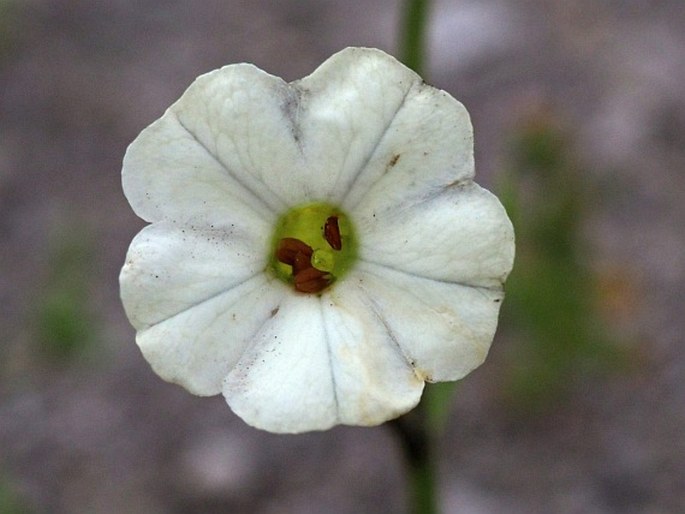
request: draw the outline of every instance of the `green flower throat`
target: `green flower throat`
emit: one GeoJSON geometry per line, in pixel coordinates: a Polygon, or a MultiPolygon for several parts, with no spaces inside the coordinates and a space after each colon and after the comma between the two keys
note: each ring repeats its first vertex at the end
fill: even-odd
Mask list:
{"type": "Polygon", "coordinates": [[[297,291],[304,293],[319,293],[343,277],[356,261],[357,247],[353,228],[350,220],[338,207],[325,203],[311,203],[290,209],[277,222],[272,240],[272,249],[270,267],[278,278],[294,286],[297,291]]]}

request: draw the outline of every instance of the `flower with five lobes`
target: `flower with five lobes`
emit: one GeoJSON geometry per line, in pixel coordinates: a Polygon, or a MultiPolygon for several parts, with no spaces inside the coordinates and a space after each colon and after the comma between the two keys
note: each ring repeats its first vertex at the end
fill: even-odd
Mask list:
{"type": "Polygon", "coordinates": [[[233,64],[200,76],[161,118],[142,131],[125,152],[122,188],[135,213],[149,223],[132,241],[120,276],[121,296],[142,353],[157,374],[200,396],[222,393],[232,410],[250,425],[274,432],[299,432],[327,429],[337,424],[376,425],[407,412],[419,402],[425,382],[459,380],[484,361],[494,334],[505,280],[514,262],[514,228],[497,198],[474,182],[472,127],[466,109],[447,93],[425,84],[419,76],[387,54],[375,49],[349,48],[332,56],[310,75],[289,84],[248,64],[233,64]]]}

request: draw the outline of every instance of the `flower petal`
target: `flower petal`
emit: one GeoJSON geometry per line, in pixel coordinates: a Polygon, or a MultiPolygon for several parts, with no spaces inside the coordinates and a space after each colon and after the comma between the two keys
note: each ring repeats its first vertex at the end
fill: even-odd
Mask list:
{"type": "Polygon", "coordinates": [[[290,292],[281,284],[275,284],[264,274],[259,274],[228,290],[138,332],[136,341],[145,357],[157,374],[165,380],[180,384],[196,395],[213,395],[221,392],[223,381],[252,342],[253,335],[278,312],[278,307],[284,295],[290,292]]]}
{"type": "Polygon", "coordinates": [[[232,288],[265,269],[268,253],[268,228],[262,224],[244,225],[232,224],[218,229],[214,228],[178,227],[168,222],[160,222],[145,227],[132,241],[120,276],[121,298],[130,321],[136,329],[146,328],[232,288]]]}
{"type": "Polygon", "coordinates": [[[419,76],[392,57],[376,49],[348,48],[332,56],[308,77],[289,84],[248,64],[230,65],[199,77],[161,119],[148,127],[130,147],[124,162],[124,189],[136,212],[149,221],[180,216],[168,201],[180,192],[184,196],[208,200],[226,193],[238,202],[279,213],[288,206],[313,201],[340,203],[348,196],[347,209],[360,201],[375,183],[379,190],[393,184],[393,190],[405,190],[408,182],[416,182],[416,168],[429,169],[430,173],[420,174],[422,184],[444,184],[473,175],[471,126],[463,106],[446,93],[423,84],[419,76]],[[199,195],[185,193],[188,185],[198,190],[199,195]],[[396,177],[382,180],[391,168],[396,177]]]}
{"type": "Polygon", "coordinates": [[[293,185],[305,172],[296,124],[297,116],[298,92],[282,80],[248,64],[236,64],[227,66],[198,77],[177,102],[170,107],[171,114],[176,116],[181,126],[224,167],[225,171],[254,196],[259,198],[275,212],[281,212],[290,204],[295,191],[302,195],[293,185]]]}
{"type": "Polygon", "coordinates": [[[366,168],[369,161],[375,154],[378,146],[392,128],[410,93],[421,81],[420,77],[392,57],[379,50],[360,48],[348,48],[329,58],[309,76],[292,84],[295,89],[301,91],[297,120],[304,154],[308,165],[303,176],[294,178],[306,190],[310,199],[339,203],[358,175],[366,168]]]}
{"type": "Polygon", "coordinates": [[[402,104],[366,162],[360,169],[355,181],[351,185],[342,205],[348,212],[372,208],[378,211],[392,209],[399,204],[411,203],[448,185],[467,182],[474,177],[473,131],[468,112],[461,103],[442,90],[420,83],[409,90],[402,104]]]}
{"type": "Polygon", "coordinates": [[[390,337],[386,328],[369,308],[363,293],[351,279],[323,295],[321,299],[307,295],[288,296],[284,299],[277,314],[263,326],[252,345],[227,377],[224,394],[233,411],[251,425],[274,432],[300,432],[326,429],[338,423],[369,426],[378,424],[406,412],[419,402],[424,382],[417,376],[397,345],[390,337]]]}
{"type": "Polygon", "coordinates": [[[359,287],[365,292],[369,309],[381,320],[393,338],[413,364],[418,375],[426,381],[438,381],[455,380],[461,378],[477,367],[484,361],[496,330],[498,313],[504,295],[501,288],[489,289],[435,281],[388,269],[375,264],[361,263],[357,271],[360,275],[359,287]]]}
{"type": "Polygon", "coordinates": [[[338,409],[339,422],[350,425],[376,425],[405,413],[419,402],[425,382],[416,374],[398,344],[391,336],[387,328],[369,306],[369,300],[364,291],[360,289],[354,276],[350,276],[323,295],[322,301],[327,340],[329,344],[338,409]]]}
{"type": "Polygon", "coordinates": [[[123,161],[122,178],[124,192],[134,211],[143,219],[150,222],[172,220],[179,224],[207,225],[220,223],[224,218],[260,218],[271,223],[276,214],[234,176],[189,132],[182,126],[173,111],[168,110],[164,116],[142,131],[128,148],[123,161]]]}
{"type": "Polygon", "coordinates": [[[376,210],[370,202],[353,214],[360,244],[360,259],[376,263],[422,277],[483,287],[500,287],[513,266],[514,250],[514,235],[511,223],[503,207],[494,195],[473,182],[459,186],[452,186],[408,203],[399,203],[383,210],[376,210]]]}
{"type": "Polygon", "coordinates": [[[277,313],[269,319],[255,337],[253,343],[227,377],[223,389],[227,402],[234,412],[250,425],[273,432],[294,433],[312,430],[325,430],[337,423],[336,401],[331,370],[331,357],[326,337],[320,299],[312,295],[290,294],[285,297],[277,313]]]}

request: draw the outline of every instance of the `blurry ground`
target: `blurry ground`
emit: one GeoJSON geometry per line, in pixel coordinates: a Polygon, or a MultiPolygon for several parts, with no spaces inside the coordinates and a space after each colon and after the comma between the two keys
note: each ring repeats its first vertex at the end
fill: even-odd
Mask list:
{"type": "MultiPolygon", "coordinates": [[[[179,96],[196,75],[227,63],[246,60],[291,81],[302,76],[343,46],[374,46],[394,52],[397,7],[393,1],[160,1],[0,0],[0,513],[319,513],[404,512],[404,484],[396,444],[388,430],[337,428],[326,433],[281,437],[247,428],[218,398],[199,399],[155,377],[137,350],[118,300],[117,275],[130,239],[141,227],[120,191],[120,162],[127,144],[179,96]]],[[[685,513],[685,234],[685,10],[681,1],[443,0],[432,13],[430,81],[465,102],[474,120],[479,181],[494,190],[511,163],[509,144],[526,121],[544,111],[570,133],[593,200],[581,223],[587,243],[586,260],[604,286],[602,318],[611,322],[614,336],[632,358],[627,370],[576,376],[564,399],[535,412],[511,407],[502,380],[518,350],[516,318],[506,316],[486,365],[462,382],[442,445],[441,488],[446,513],[466,514],[517,513],[685,513]]]]}

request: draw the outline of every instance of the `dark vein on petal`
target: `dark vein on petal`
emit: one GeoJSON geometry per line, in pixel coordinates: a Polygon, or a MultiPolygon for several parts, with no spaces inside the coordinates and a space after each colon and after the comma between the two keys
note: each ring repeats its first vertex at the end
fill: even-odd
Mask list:
{"type": "MultiPolygon", "coordinates": [[[[204,149],[214,160],[218,164],[224,169],[228,176],[232,178],[249,193],[250,193],[254,200],[255,200],[265,207],[269,212],[276,213],[275,209],[270,206],[266,201],[262,199],[260,195],[250,187],[240,178],[235,173],[231,171],[225,163],[220,160],[218,156],[213,153],[192,131],[188,129],[181,119],[179,115],[173,111],[168,111],[173,114],[174,118],[182,129],[188,133],[196,143],[204,149]]],[[[263,186],[273,194],[275,195],[267,185],[260,181],[263,186]]]]}
{"type": "MultiPolygon", "coordinates": [[[[414,289],[392,282],[387,285],[392,288],[395,288],[406,294],[414,299],[420,304],[430,310],[434,310],[433,303],[417,293],[414,289]]],[[[490,301],[491,297],[487,292],[501,292],[501,290],[495,291],[485,288],[469,286],[464,286],[461,284],[449,283],[446,285],[453,285],[459,287],[464,287],[473,290],[483,297],[486,301],[490,301]]],[[[382,281],[386,281],[386,277],[383,277],[372,271],[366,269],[366,273],[373,276],[382,281]]],[[[412,276],[412,278],[422,278],[418,277],[412,276]]]]}
{"type": "MultiPolygon", "coordinates": [[[[264,319],[259,325],[257,329],[246,339],[246,343],[245,347],[238,358],[235,362],[234,366],[232,366],[230,373],[239,366],[246,356],[248,352],[254,349],[256,342],[256,337],[264,328],[275,316],[273,315],[267,315],[264,319]]],[[[278,302],[276,308],[280,310],[282,298],[282,295],[278,302]]]]}
{"type": "Polygon", "coordinates": [[[328,332],[325,313],[324,310],[323,299],[319,299],[319,304],[320,306],[324,337],[327,350],[330,372],[331,370],[331,377],[333,393],[333,397],[335,405],[335,410],[336,422],[340,422],[340,408],[337,390],[337,383],[333,363],[333,354],[331,346],[330,336],[328,332]]]}
{"type": "MultiPolygon", "coordinates": [[[[179,315],[196,308],[221,296],[239,287],[240,287],[254,279],[262,277],[264,272],[262,270],[252,274],[246,278],[234,284],[229,289],[224,289],[189,306],[149,325],[139,330],[144,331],[166,322],[174,318],[179,315]]],[[[240,299],[236,300],[240,302],[240,299]]]]}
{"type": "MultiPolygon", "coordinates": [[[[443,185],[429,186],[425,187],[426,192],[422,194],[413,191],[412,196],[405,196],[401,202],[396,205],[393,205],[378,213],[375,221],[379,222],[389,217],[396,218],[405,213],[411,215],[412,210],[423,207],[428,203],[432,202],[439,199],[445,195],[455,194],[461,192],[468,193],[467,189],[471,190],[478,186],[470,179],[464,179],[455,181],[451,183],[443,185]]],[[[370,190],[377,182],[369,187],[370,190]]],[[[357,204],[361,203],[363,197],[357,204]]]]}
{"type": "Polygon", "coordinates": [[[382,314],[378,304],[373,298],[373,295],[367,291],[364,287],[360,285],[359,288],[366,298],[367,302],[364,302],[374,315],[384,327],[389,337],[394,344],[396,350],[406,362],[407,364],[417,377],[423,380],[416,372],[415,360],[400,343],[394,331],[382,314]]]}
{"type": "MultiPolygon", "coordinates": [[[[408,361],[409,365],[413,368],[418,378],[425,381],[432,382],[431,373],[422,376],[417,370],[417,362],[415,358],[411,357],[412,353],[405,348],[401,343],[390,325],[385,319],[383,315],[383,311],[378,302],[374,300],[374,295],[368,292],[361,284],[360,287],[369,300],[369,308],[375,314],[386,329],[391,338],[408,361]]],[[[416,308],[424,308],[430,311],[434,311],[434,303],[417,294],[413,289],[401,286],[390,282],[388,286],[397,290],[399,294],[408,296],[417,304],[416,308]]],[[[458,317],[464,329],[468,331],[467,337],[475,341],[478,337],[475,335],[470,323],[463,318],[463,313],[454,310],[454,315],[458,317]]],[[[483,288],[475,288],[467,285],[471,289],[475,289],[487,301],[493,300],[483,288]]],[[[373,276],[382,281],[386,281],[387,277],[380,276],[366,269],[365,273],[373,276]]],[[[460,284],[448,283],[451,285],[462,285],[460,284]]]]}
{"type": "Polygon", "coordinates": [[[287,90],[285,94],[286,98],[283,107],[286,119],[289,123],[293,140],[297,147],[301,157],[304,157],[304,147],[302,141],[302,134],[301,119],[305,94],[306,91],[299,85],[299,81],[287,84],[287,90]]]}
{"type": "MultiPolygon", "coordinates": [[[[410,271],[401,269],[382,263],[365,259],[360,257],[359,261],[372,267],[374,266],[386,269],[396,273],[403,274],[410,277],[443,284],[454,285],[481,290],[495,292],[501,292],[503,288],[501,284],[491,286],[481,285],[474,283],[470,283],[457,280],[447,280],[424,276],[410,271]]],[[[384,279],[381,275],[370,270],[365,270],[380,279],[384,279]]]]}
{"type": "MultiPolygon", "coordinates": [[[[413,83],[407,90],[397,108],[387,123],[382,133],[369,153],[363,163],[358,169],[346,191],[341,198],[341,204],[345,202],[358,180],[364,173],[375,154],[388,133],[390,128],[395,120],[397,116],[404,106],[409,95],[414,89],[417,83],[413,83]]],[[[339,179],[343,172],[339,172],[336,182],[336,186],[339,179]]],[[[362,197],[360,201],[364,198],[362,197]]]]}

